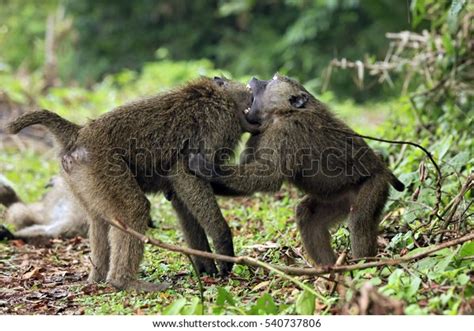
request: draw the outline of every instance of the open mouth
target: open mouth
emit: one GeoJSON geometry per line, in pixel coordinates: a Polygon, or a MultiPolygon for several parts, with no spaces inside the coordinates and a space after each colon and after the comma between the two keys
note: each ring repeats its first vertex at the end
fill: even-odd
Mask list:
{"type": "MultiPolygon", "coordinates": [[[[247,90],[251,93],[250,106],[251,104],[252,105],[254,101],[254,97],[252,88],[251,88],[250,84],[247,84],[246,86],[247,90]]],[[[246,108],[243,112],[247,115],[250,111],[250,107],[246,108]]]]}
{"type": "Polygon", "coordinates": [[[261,125],[261,121],[256,111],[257,107],[255,97],[259,90],[258,81],[255,77],[250,80],[246,86],[247,89],[250,93],[251,91],[250,107],[244,109],[244,113],[248,122],[252,124],[261,125]]]}

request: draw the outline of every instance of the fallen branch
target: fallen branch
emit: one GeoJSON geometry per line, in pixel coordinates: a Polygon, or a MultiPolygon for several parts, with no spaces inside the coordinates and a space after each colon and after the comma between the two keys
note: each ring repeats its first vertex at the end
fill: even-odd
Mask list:
{"type": "MultiPolygon", "coordinates": [[[[174,245],[165,243],[161,241],[142,234],[132,229],[126,224],[118,219],[110,220],[106,219],[107,222],[125,232],[135,237],[144,243],[148,243],[168,250],[181,253],[189,257],[191,255],[203,257],[238,264],[263,268],[276,273],[285,278],[293,282],[302,289],[308,291],[314,295],[327,305],[329,304],[329,300],[325,297],[317,292],[313,289],[299,280],[291,277],[291,272],[288,272],[286,267],[275,266],[253,258],[243,256],[241,257],[235,257],[212,253],[174,245]]],[[[193,267],[199,277],[197,269],[193,264],[193,267]]],[[[200,287],[201,295],[204,290],[200,287]]],[[[200,300],[203,300],[202,295],[200,300]]]]}
{"type": "MultiPolygon", "coordinates": [[[[257,259],[245,256],[235,256],[235,257],[223,255],[165,243],[157,239],[151,238],[132,229],[126,224],[119,220],[115,219],[106,221],[110,224],[135,237],[144,243],[148,243],[170,251],[181,253],[187,255],[191,255],[238,264],[256,267],[261,267],[270,271],[279,271],[288,275],[299,276],[318,276],[333,273],[340,273],[348,271],[365,269],[375,267],[391,266],[409,262],[423,258],[435,252],[445,248],[455,246],[462,243],[474,240],[474,231],[471,232],[461,237],[432,246],[423,252],[409,256],[407,255],[399,258],[391,259],[381,259],[377,261],[351,265],[331,266],[308,268],[303,268],[283,266],[277,266],[266,263],[257,259]]],[[[298,285],[306,287],[303,283],[298,285]]]]}

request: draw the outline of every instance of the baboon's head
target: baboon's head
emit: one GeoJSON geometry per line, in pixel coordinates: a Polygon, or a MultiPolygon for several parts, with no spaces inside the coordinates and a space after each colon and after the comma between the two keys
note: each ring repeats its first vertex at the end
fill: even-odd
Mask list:
{"type": "Polygon", "coordinates": [[[252,123],[263,124],[272,118],[270,116],[276,112],[282,113],[295,112],[305,109],[314,98],[299,82],[287,77],[275,74],[271,80],[259,80],[254,77],[250,80],[248,85],[252,92],[252,105],[246,115],[247,120],[252,123]]]}
{"type": "Polygon", "coordinates": [[[244,84],[222,77],[215,76],[213,79],[216,84],[224,90],[235,103],[239,111],[243,111],[245,109],[250,108],[251,103],[252,99],[252,94],[249,88],[244,85],[244,84]]]}

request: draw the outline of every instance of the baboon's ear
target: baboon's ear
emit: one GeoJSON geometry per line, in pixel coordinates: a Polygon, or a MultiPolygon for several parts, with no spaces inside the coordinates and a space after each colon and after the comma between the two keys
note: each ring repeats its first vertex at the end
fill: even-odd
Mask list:
{"type": "Polygon", "coordinates": [[[289,101],[292,106],[296,108],[303,108],[306,104],[309,99],[308,95],[305,93],[303,92],[299,93],[300,94],[290,96],[289,101]]]}
{"type": "Polygon", "coordinates": [[[223,86],[225,81],[224,78],[218,77],[220,76],[216,76],[212,79],[214,79],[214,81],[218,84],[216,85],[223,86]]]}

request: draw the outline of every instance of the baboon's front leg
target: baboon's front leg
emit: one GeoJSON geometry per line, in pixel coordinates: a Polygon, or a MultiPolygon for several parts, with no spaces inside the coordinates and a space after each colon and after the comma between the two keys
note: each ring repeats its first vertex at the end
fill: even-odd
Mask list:
{"type": "MultiPolygon", "coordinates": [[[[189,247],[199,250],[211,252],[208,240],[205,232],[195,217],[190,212],[186,206],[175,196],[172,200],[172,203],[177,215],[186,241],[189,247]]],[[[197,268],[200,273],[204,272],[212,275],[217,273],[217,269],[213,260],[194,256],[191,256],[197,268]]]]}
{"type": "MultiPolygon", "coordinates": [[[[189,212],[199,223],[207,235],[211,237],[215,249],[217,253],[232,256],[234,256],[233,244],[231,231],[222,214],[215,198],[211,185],[205,181],[186,172],[186,171],[176,171],[179,175],[172,176],[173,188],[178,198],[186,207],[189,212]]],[[[223,276],[231,271],[233,263],[219,262],[220,272],[223,276]]]]}

